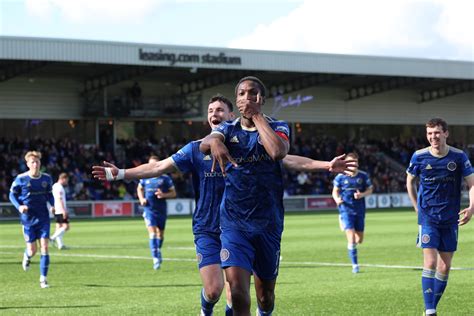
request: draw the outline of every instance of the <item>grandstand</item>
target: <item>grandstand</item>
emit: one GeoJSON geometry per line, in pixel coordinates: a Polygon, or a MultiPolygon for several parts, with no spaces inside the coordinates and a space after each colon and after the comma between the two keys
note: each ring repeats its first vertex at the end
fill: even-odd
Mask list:
{"type": "MultiPolygon", "coordinates": [[[[75,200],[131,200],[135,198],[134,183],[101,183],[90,180],[90,166],[103,160],[113,161],[124,168],[143,163],[152,152],[163,158],[173,153],[189,140],[204,136],[208,129],[206,125],[206,101],[217,92],[233,98],[235,81],[244,75],[257,75],[266,83],[270,92],[266,105],[266,113],[289,122],[292,130],[292,153],[323,160],[330,159],[340,153],[356,150],[361,155],[362,169],[367,170],[373,178],[376,194],[367,202],[380,206],[382,200],[407,201],[403,198],[406,162],[414,150],[425,146],[423,124],[431,116],[443,116],[450,124],[450,143],[467,150],[472,161],[474,146],[474,112],[472,108],[474,97],[474,63],[470,62],[286,52],[256,51],[234,49],[73,40],[7,37],[0,37],[0,149],[0,202],[6,202],[9,186],[14,176],[26,168],[21,158],[27,149],[38,149],[44,153],[43,167],[54,176],[64,169],[72,175],[68,193],[75,200]]],[[[288,209],[303,209],[334,208],[333,204],[310,199],[331,192],[331,178],[326,174],[311,174],[298,178],[298,174],[287,173],[286,196],[304,196],[287,198],[288,209]]],[[[175,175],[179,197],[193,197],[188,176],[175,175]]],[[[2,214],[17,214],[6,210],[8,203],[3,206],[2,214]]],[[[192,203],[186,201],[186,213],[190,212],[192,203]]]]}
{"type": "MultiPolygon", "coordinates": [[[[233,99],[235,82],[244,75],[256,75],[264,81],[270,92],[264,109],[267,114],[288,121],[291,128],[291,153],[322,160],[350,151],[359,152],[361,169],[369,172],[376,192],[367,197],[367,238],[360,251],[362,272],[353,276],[346,257],[344,240],[338,227],[334,201],[330,195],[333,176],[327,173],[285,172],[285,210],[285,219],[275,315],[420,315],[422,306],[419,294],[420,252],[414,246],[416,220],[405,190],[405,170],[412,153],[426,145],[424,123],[433,116],[444,117],[450,125],[449,144],[465,150],[472,161],[474,157],[474,63],[437,60],[262,51],[215,48],[75,40],[8,37],[0,37],[0,249],[2,270],[0,274],[4,291],[0,311],[4,315],[39,314],[70,314],[79,315],[118,314],[197,315],[198,295],[202,287],[197,272],[190,216],[176,216],[168,220],[165,263],[159,272],[151,269],[141,211],[136,199],[136,183],[123,181],[109,182],[93,181],[90,168],[106,159],[122,167],[133,167],[146,161],[151,153],[165,158],[191,140],[203,137],[209,130],[206,120],[207,99],[219,92],[233,99]],[[21,272],[21,257],[24,247],[17,222],[18,212],[8,201],[8,191],[14,176],[26,170],[23,154],[32,149],[43,152],[42,168],[56,179],[60,172],[69,172],[68,209],[74,220],[66,251],[50,247],[52,287],[49,291],[39,291],[32,281],[37,275],[21,272]]],[[[472,282],[474,225],[460,227],[459,249],[450,276],[451,284],[439,309],[440,314],[465,315],[474,313],[472,282]]],[[[173,174],[179,199],[167,200],[169,215],[189,215],[194,208],[189,175],[173,174]]],[[[223,314],[226,302],[222,297],[215,307],[215,314],[223,314]]],[[[252,307],[257,305],[252,292],[252,307]]]]}

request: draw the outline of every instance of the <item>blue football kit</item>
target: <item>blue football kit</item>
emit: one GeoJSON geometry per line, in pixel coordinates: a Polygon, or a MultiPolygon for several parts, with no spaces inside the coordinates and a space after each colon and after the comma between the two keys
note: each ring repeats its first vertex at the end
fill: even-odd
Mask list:
{"type": "Polygon", "coordinates": [[[21,205],[25,205],[29,208],[27,212],[20,214],[21,222],[23,226],[23,231],[26,242],[33,242],[38,239],[43,238],[49,238],[50,232],[50,223],[49,212],[47,204],[54,205],[54,199],[52,193],[52,178],[48,174],[42,173],[37,177],[32,177],[26,172],[17,176],[12,183],[9,196],[11,202],[18,210],[21,205]]]}
{"type": "MultiPolygon", "coordinates": [[[[230,154],[237,163],[237,168],[230,164],[226,166],[225,188],[220,210],[221,239],[222,243],[221,259],[223,267],[238,266],[256,274],[261,279],[272,280],[277,277],[279,264],[281,236],[284,222],[282,165],[281,161],[274,161],[267,153],[261,141],[257,128],[246,128],[241,125],[240,117],[233,121],[225,122],[213,130],[211,134],[218,134],[224,137],[224,143],[228,149],[230,154]]],[[[289,139],[289,129],[287,123],[265,116],[270,127],[281,137],[289,139]]]]}
{"type": "Polygon", "coordinates": [[[355,175],[351,176],[343,174],[338,174],[333,181],[333,185],[339,189],[343,203],[338,206],[344,229],[354,229],[363,233],[365,225],[365,212],[366,214],[365,198],[355,199],[354,194],[356,191],[363,192],[370,188],[372,185],[370,178],[366,172],[359,170],[355,175]]]}
{"type": "Polygon", "coordinates": [[[199,268],[209,265],[216,264],[220,264],[220,250],[221,252],[219,209],[221,202],[224,189],[224,179],[218,165],[215,171],[211,173],[212,165],[212,159],[210,155],[205,155],[199,151],[199,146],[202,141],[191,141],[172,156],[173,161],[177,169],[184,173],[191,172],[196,205],[193,215],[192,224],[198,264],[199,268]]]}
{"type": "Polygon", "coordinates": [[[144,195],[147,203],[144,208],[143,216],[148,227],[149,226],[155,226],[161,229],[165,229],[166,222],[167,216],[167,208],[166,199],[159,199],[155,194],[159,188],[163,193],[167,193],[169,190],[175,188],[172,179],[167,175],[162,175],[162,176],[140,180],[140,183],[144,190],[144,195]]]}
{"type": "Polygon", "coordinates": [[[427,248],[435,248],[440,251],[451,252],[457,250],[458,222],[459,217],[458,213],[461,207],[461,190],[463,179],[473,175],[472,165],[464,152],[454,147],[448,146],[448,151],[446,155],[442,156],[436,156],[432,154],[429,147],[416,151],[412,157],[407,172],[413,176],[418,177],[420,182],[418,192],[417,201],[419,232],[417,240],[418,247],[427,248]]]}

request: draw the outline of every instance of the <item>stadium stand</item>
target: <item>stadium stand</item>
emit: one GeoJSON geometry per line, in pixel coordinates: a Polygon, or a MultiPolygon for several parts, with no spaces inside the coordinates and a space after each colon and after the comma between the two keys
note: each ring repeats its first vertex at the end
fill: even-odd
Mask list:
{"type": "MultiPolygon", "coordinates": [[[[23,157],[26,151],[35,149],[43,152],[43,172],[48,172],[55,180],[60,172],[66,172],[71,176],[67,191],[70,199],[79,200],[106,200],[123,199],[127,200],[136,198],[136,182],[124,182],[102,183],[91,178],[90,169],[92,165],[104,160],[113,162],[122,167],[130,167],[145,163],[152,152],[163,158],[174,153],[189,141],[184,138],[175,139],[171,136],[166,136],[159,139],[151,138],[145,141],[134,139],[118,139],[115,153],[95,145],[84,145],[70,139],[39,138],[29,139],[0,139],[0,202],[7,202],[9,187],[15,176],[27,170],[23,157]]],[[[360,169],[368,172],[372,179],[376,193],[405,192],[405,169],[408,164],[408,159],[415,150],[423,147],[425,143],[423,139],[411,138],[405,141],[396,138],[377,140],[360,140],[356,142],[346,139],[338,139],[326,136],[318,137],[297,137],[291,148],[291,153],[321,160],[331,160],[334,156],[354,151],[360,154],[360,169]]],[[[286,196],[300,195],[331,194],[333,175],[326,172],[310,173],[285,172],[286,192],[286,196]]],[[[179,197],[193,197],[190,175],[172,174],[179,197]]],[[[472,157],[472,149],[466,149],[467,154],[472,157]]],[[[463,144],[453,144],[459,148],[464,148],[463,144]]]]}

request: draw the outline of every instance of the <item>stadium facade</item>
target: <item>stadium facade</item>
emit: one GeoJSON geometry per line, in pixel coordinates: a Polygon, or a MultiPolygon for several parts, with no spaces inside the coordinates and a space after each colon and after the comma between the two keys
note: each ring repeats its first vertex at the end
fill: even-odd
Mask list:
{"type": "Polygon", "coordinates": [[[2,137],[15,130],[15,135],[31,137],[37,134],[74,137],[88,143],[100,142],[101,131],[109,129],[114,138],[135,137],[140,134],[169,132],[195,135],[206,128],[198,122],[205,122],[207,99],[215,93],[221,93],[233,99],[235,82],[241,77],[250,74],[259,76],[266,84],[269,91],[265,113],[289,121],[297,133],[318,133],[318,126],[332,133],[346,133],[348,125],[353,136],[362,136],[363,126],[374,126],[369,133],[376,137],[378,133],[410,134],[432,116],[444,117],[453,127],[452,136],[464,143],[474,143],[474,62],[362,56],[247,50],[220,48],[75,40],[13,37],[0,37],[0,133],[2,137]],[[188,127],[184,129],[175,121],[186,122],[188,127]],[[138,91],[132,91],[135,81],[139,87],[138,91]]]}
{"type": "MultiPolygon", "coordinates": [[[[207,101],[215,93],[221,93],[233,100],[235,84],[243,75],[256,75],[267,84],[268,94],[265,109],[266,114],[288,121],[293,130],[292,137],[308,137],[325,135],[358,140],[362,138],[418,137],[424,134],[423,124],[431,117],[442,117],[449,122],[452,139],[474,149],[474,62],[267,51],[130,43],[38,38],[0,37],[0,138],[71,138],[81,143],[115,147],[118,139],[146,139],[151,136],[161,137],[167,135],[195,140],[209,131],[206,121],[207,101]]],[[[131,216],[141,213],[136,203],[106,201],[77,201],[69,204],[73,209],[73,216],[131,216]]],[[[330,196],[304,196],[285,199],[286,210],[318,210],[336,208],[330,196]]],[[[369,208],[411,206],[406,193],[391,193],[370,196],[366,203],[369,208]]],[[[189,199],[169,201],[171,214],[189,214],[193,208],[193,200],[189,199]]],[[[9,203],[0,203],[0,219],[17,217],[17,213],[9,203]]],[[[399,173],[405,167],[398,165],[399,173]]]]}

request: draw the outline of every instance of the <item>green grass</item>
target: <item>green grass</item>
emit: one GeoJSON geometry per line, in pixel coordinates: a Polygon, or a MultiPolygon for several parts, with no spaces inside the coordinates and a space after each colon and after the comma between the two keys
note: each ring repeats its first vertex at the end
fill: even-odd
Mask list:
{"type": "MultiPolygon", "coordinates": [[[[72,229],[65,237],[65,242],[72,248],[62,251],[51,249],[51,264],[48,278],[51,288],[39,289],[39,256],[34,257],[30,271],[24,273],[20,264],[24,247],[19,222],[0,222],[0,315],[112,315],[198,315],[201,283],[196,264],[190,218],[172,218],[168,220],[163,253],[165,260],[160,271],[153,271],[148,248],[147,235],[142,219],[114,220],[77,220],[72,222],[72,229]]],[[[420,267],[422,262],[421,251],[415,247],[417,228],[414,212],[405,211],[372,211],[367,214],[365,242],[359,247],[361,274],[353,275],[347,259],[345,237],[338,227],[336,214],[287,214],[282,244],[282,261],[276,289],[276,304],[275,315],[421,315],[423,310],[421,290],[421,271],[415,267],[420,267]],[[364,264],[398,266],[403,268],[364,266],[364,264]]],[[[454,267],[470,268],[451,272],[448,287],[438,308],[439,315],[474,315],[474,222],[460,229],[459,247],[453,262],[454,267]]],[[[215,307],[215,315],[223,315],[225,300],[223,297],[215,307]]],[[[255,309],[254,290],[252,292],[252,313],[255,309]]]]}

